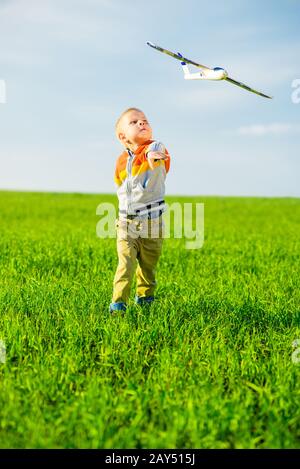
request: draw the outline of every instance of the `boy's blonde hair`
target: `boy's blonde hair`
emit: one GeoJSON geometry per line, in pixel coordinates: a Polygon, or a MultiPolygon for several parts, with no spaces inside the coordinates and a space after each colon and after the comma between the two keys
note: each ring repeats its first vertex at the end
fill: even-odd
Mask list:
{"type": "Polygon", "coordinates": [[[120,123],[124,116],[128,113],[133,111],[142,112],[144,112],[139,109],[134,107],[132,107],[127,109],[121,114],[116,122],[115,127],[115,131],[118,138],[118,130],[119,132],[120,123]]]}

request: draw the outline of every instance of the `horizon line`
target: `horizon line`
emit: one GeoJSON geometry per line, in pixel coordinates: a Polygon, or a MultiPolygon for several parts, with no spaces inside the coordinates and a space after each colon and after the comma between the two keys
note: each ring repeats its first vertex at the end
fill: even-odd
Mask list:
{"type": "MultiPolygon", "coordinates": [[[[206,198],[210,197],[219,198],[250,198],[283,199],[300,199],[300,196],[286,195],[278,196],[280,195],[242,195],[236,194],[232,195],[216,194],[166,194],[164,198],[173,197],[186,197],[193,198],[202,197],[206,198]]],[[[91,195],[98,196],[102,195],[109,196],[114,196],[117,198],[117,192],[91,192],[69,191],[58,190],[26,189],[12,189],[0,188],[0,194],[5,192],[18,193],[26,193],[45,194],[86,195],[91,195]]]]}

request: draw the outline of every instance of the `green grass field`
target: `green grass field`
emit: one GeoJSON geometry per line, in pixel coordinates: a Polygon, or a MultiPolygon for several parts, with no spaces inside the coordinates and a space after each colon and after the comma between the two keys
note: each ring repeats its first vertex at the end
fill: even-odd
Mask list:
{"type": "Polygon", "coordinates": [[[300,363],[293,363],[293,341],[300,338],[300,241],[300,199],[227,198],[217,197],[180,198],[170,197],[166,201],[196,201],[205,203],[205,241],[202,249],[186,250],[184,240],[166,240],[157,273],[157,302],[148,310],[131,304],[125,317],[110,317],[108,312],[117,257],[114,239],[100,239],[96,236],[97,206],[104,201],[117,203],[116,196],[48,193],[4,192],[0,193],[1,234],[0,239],[0,337],[6,344],[6,361],[0,364],[0,448],[300,448],[300,363]]]}

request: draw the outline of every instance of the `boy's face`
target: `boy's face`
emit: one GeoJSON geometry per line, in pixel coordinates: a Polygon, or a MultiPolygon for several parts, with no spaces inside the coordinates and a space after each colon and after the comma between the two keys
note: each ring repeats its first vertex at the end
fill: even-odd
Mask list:
{"type": "Polygon", "coordinates": [[[118,137],[121,142],[125,147],[130,146],[134,148],[142,144],[146,141],[152,139],[152,130],[145,116],[142,112],[138,111],[129,111],[121,120],[119,126],[118,133],[118,137]]]}

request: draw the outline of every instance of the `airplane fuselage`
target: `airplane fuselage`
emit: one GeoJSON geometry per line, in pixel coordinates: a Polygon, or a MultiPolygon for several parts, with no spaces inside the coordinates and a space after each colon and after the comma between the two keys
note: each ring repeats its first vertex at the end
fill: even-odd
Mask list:
{"type": "Polygon", "coordinates": [[[228,75],[227,71],[220,67],[215,67],[214,69],[210,70],[204,70],[204,75],[206,79],[215,80],[221,80],[225,79],[228,75]]]}
{"type": "Polygon", "coordinates": [[[190,73],[186,65],[184,65],[184,78],[188,80],[221,80],[225,79],[228,75],[227,71],[222,68],[218,67],[216,67],[213,69],[208,69],[202,70],[199,72],[194,73],[190,73]]]}

